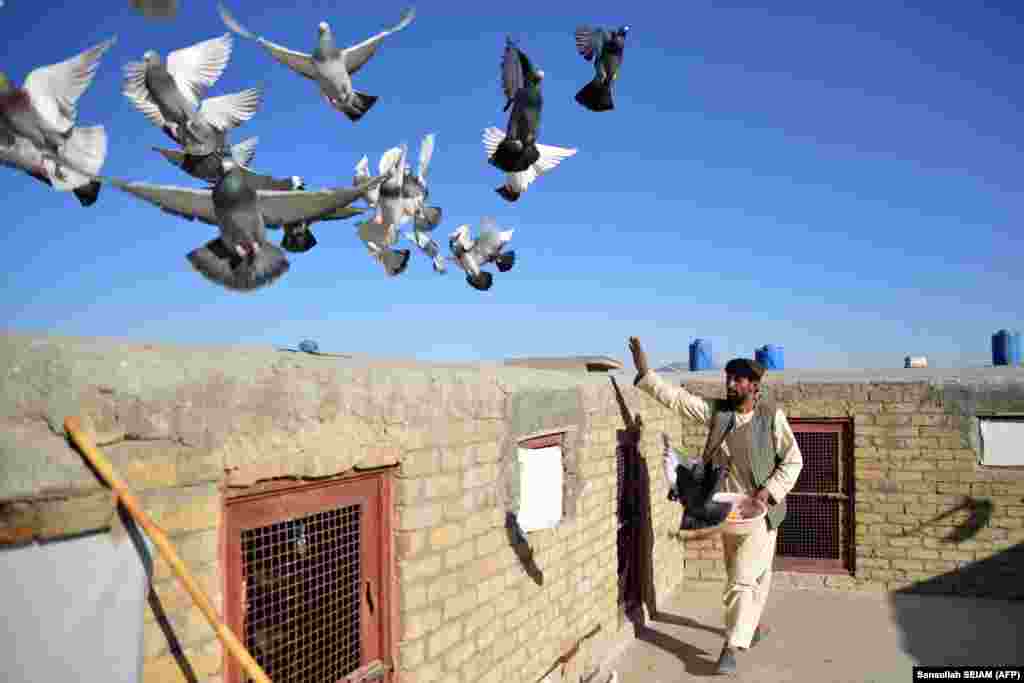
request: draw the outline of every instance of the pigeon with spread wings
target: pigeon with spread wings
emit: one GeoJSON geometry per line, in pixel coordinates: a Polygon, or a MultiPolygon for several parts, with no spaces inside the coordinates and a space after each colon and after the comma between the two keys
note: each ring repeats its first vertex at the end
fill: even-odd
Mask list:
{"type": "Polygon", "coordinates": [[[453,260],[467,273],[466,280],[474,288],[480,291],[488,291],[494,282],[492,273],[481,269],[485,265],[493,261],[500,272],[508,272],[515,264],[515,251],[502,251],[512,237],[513,230],[499,231],[493,219],[484,218],[481,223],[481,229],[477,240],[472,240],[469,235],[470,225],[460,225],[449,237],[449,246],[454,257],[453,260]]]}
{"type": "Polygon", "coordinates": [[[219,37],[207,40],[170,52],[165,62],[155,50],[145,51],[142,62],[130,62],[123,67],[124,78],[122,92],[135,108],[180,145],[191,155],[212,154],[220,148],[224,133],[251,119],[261,105],[263,87],[250,88],[236,93],[199,100],[217,82],[225,69],[232,53],[232,38],[229,32],[219,37]]]}
{"type": "Polygon", "coordinates": [[[223,160],[225,174],[212,189],[195,189],[125,181],[112,178],[101,178],[106,182],[179,217],[218,226],[221,236],[186,254],[189,262],[205,278],[230,290],[239,291],[252,291],[271,284],[288,271],[290,265],[283,251],[266,240],[266,225],[284,225],[318,219],[350,204],[385,178],[375,178],[357,187],[315,191],[254,190],[247,181],[244,173],[229,156],[223,160]]]}
{"type": "Polygon", "coordinates": [[[102,56],[115,42],[117,38],[112,38],[62,62],[36,68],[29,73],[22,87],[16,86],[0,71],[0,147],[10,148],[16,145],[16,137],[26,138],[49,162],[42,168],[55,188],[68,189],[89,181],[83,174],[97,174],[107,157],[107,136],[103,126],[76,127],[78,101],[94,80],[102,56]]]}
{"type": "Polygon", "coordinates": [[[589,83],[579,90],[575,97],[576,101],[589,110],[597,112],[613,110],[612,87],[618,76],[622,63],[626,37],[629,31],[629,26],[623,26],[613,31],[587,26],[579,26],[575,32],[576,49],[583,58],[594,63],[595,75],[589,83]]]}
{"type": "MultiPolygon", "coordinates": [[[[564,160],[576,154],[577,150],[573,148],[564,148],[548,145],[536,144],[537,157],[535,161],[523,171],[506,173],[506,179],[504,184],[495,190],[500,196],[510,202],[515,202],[537,178],[555,168],[564,160]]],[[[493,156],[507,137],[497,128],[491,127],[486,129],[483,134],[483,142],[487,156],[493,156]]]]}
{"type": "Polygon", "coordinates": [[[345,48],[337,47],[332,30],[325,20],[318,25],[318,44],[311,54],[295,51],[256,35],[241,25],[221,3],[217,6],[222,19],[229,29],[242,36],[256,41],[267,50],[272,57],[297,73],[317,83],[322,95],[329,105],[356,123],[374,106],[378,98],[354,89],[352,77],[376,52],[384,38],[407,27],[415,17],[415,10],[411,8],[405,10],[397,24],[355,45],[345,48]]]}

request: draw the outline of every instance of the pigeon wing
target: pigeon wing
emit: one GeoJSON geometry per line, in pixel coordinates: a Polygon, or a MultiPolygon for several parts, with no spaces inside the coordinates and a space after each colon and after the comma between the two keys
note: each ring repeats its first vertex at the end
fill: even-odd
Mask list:
{"type": "Polygon", "coordinates": [[[576,29],[575,38],[577,51],[583,56],[586,61],[591,61],[602,53],[605,39],[605,32],[599,28],[592,28],[588,26],[581,26],[576,29]]]}
{"type": "Polygon", "coordinates": [[[407,148],[403,145],[388,150],[382,155],[379,162],[378,171],[381,175],[385,175],[389,178],[384,184],[393,192],[398,192],[402,187],[404,183],[404,162],[407,148]]]}
{"type": "Polygon", "coordinates": [[[237,163],[243,167],[247,167],[251,164],[256,152],[256,147],[259,141],[259,137],[252,137],[236,144],[231,147],[231,156],[237,163]]]}
{"type": "Polygon", "coordinates": [[[501,66],[502,76],[502,86],[506,99],[510,101],[514,98],[516,92],[523,87],[525,80],[521,62],[519,58],[519,51],[511,39],[507,38],[501,66]]]}
{"type": "Polygon", "coordinates": [[[345,66],[350,76],[356,73],[376,52],[382,39],[407,27],[415,17],[416,13],[414,7],[404,10],[399,22],[394,26],[381,32],[362,42],[345,49],[343,55],[345,66]]]}
{"type": "Polygon", "coordinates": [[[212,199],[212,191],[207,189],[198,189],[125,181],[114,178],[96,177],[100,181],[114,186],[136,197],[152,204],[166,212],[190,220],[195,220],[212,225],[218,225],[216,214],[212,199]]]}
{"type": "Polygon", "coordinates": [[[493,220],[483,219],[481,226],[481,230],[471,250],[478,263],[482,264],[492,259],[499,252],[503,245],[511,239],[512,230],[506,231],[499,231],[493,220]]]}
{"type": "Polygon", "coordinates": [[[218,11],[222,19],[228,28],[241,36],[255,40],[266,49],[273,58],[298,73],[312,80],[316,80],[316,72],[311,55],[291,50],[258,36],[242,26],[230,13],[222,3],[218,3],[218,11]]]}
{"type": "Polygon", "coordinates": [[[384,181],[385,176],[379,176],[354,187],[315,191],[276,191],[270,190],[256,191],[266,225],[283,225],[319,219],[349,205],[362,196],[370,189],[384,181]]]}
{"type": "Polygon", "coordinates": [[[165,66],[186,99],[193,107],[199,107],[199,100],[205,93],[207,89],[213,86],[220,77],[228,64],[232,50],[232,37],[229,32],[219,37],[200,42],[185,48],[175,50],[168,55],[165,66]]]}
{"type": "Polygon", "coordinates": [[[320,221],[345,220],[361,214],[365,213],[365,209],[356,207],[344,206],[316,219],[320,221]]]}
{"type": "Polygon", "coordinates": [[[425,136],[421,144],[420,149],[418,171],[418,179],[422,185],[426,186],[426,176],[433,153],[436,134],[432,133],[425,136]]]}
{"type": "Polygon", "coordinates": [[[256,173],[247,169],[242,169],[246,184],[258,193],[261,191],[285,191],[289,192],[296,191],[291,178],[276,178],[272,176],[256,173]]]}
{"type": "Polygon", "coordinates": [[[39,67],[30,72],[24,83],[24,88],[29,94],[34,106],[46,123],[63,132],[69,130],[75,123],[77,115],[77,102],[92,82],[98,69],[100,60],[104,53],[116,42],[116,38],[112,38],[58,64],[39,67]]]}
{"type": "Polygon", "coordinates": [[[199,112],[210,125],[222,132],[236,127],[252,118],[260,106],[263,92],[261,88],[251,88],[240,92],[206,99],[202,103],[199,112]]]}
{"type": "Polygon", "coordinates": [[[159,128],[164,128],[167,123],[158,107],[151,97],[145,81],[146,73],[146,66],[144,62],[130,62],[123,67],[124,78],[122,88],[122,92],[132,105],[146,117],[151,123],[159,128]]]}
{"type": "Polygon", "coordinates": [[[505,137],[505,133],[499,129],[494,127],[489,127],[484,130],[483,135],[483,142],[488,159],[493,157],[496,152],[499,145],[505,137]]]}
{"type": "Polygon", "coordinates": [[[549,145],[537,144],[536,147],[539,153],[539,157],[532,167],[536,169],[538,176],[546,173],[558,166],[562,161],[575,155],[578,150],[574,148],[563,148],[549,145]]]}

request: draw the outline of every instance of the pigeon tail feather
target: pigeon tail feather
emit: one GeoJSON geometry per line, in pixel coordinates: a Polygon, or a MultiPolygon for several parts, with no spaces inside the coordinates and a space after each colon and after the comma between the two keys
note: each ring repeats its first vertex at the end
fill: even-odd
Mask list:
{"type": "Polygon", "coordinates": [[[353,91],[350,101],[348,106],[343,109],[343,113],[353,122],[357,122],[367,114],[377,101],[378,97],[357,91],[353,91]]]}
{"type": "Polygon", "coordinates": [[[507,272],[513,268],[515,261],[515,250],[505,252],[497,256],[495,260],[497,267],[500,272],[507,272]]]}
{"type": "Polygon", "coordinates": [[[614,110],[614,104],[611,91],[611,86],[608,84],[602,84],[594,79],[578,91],[575,97],[577,102],[590,111],[599,112],[614,110]]]}
{"type": "Polygon", "coordinates": [[[73,190],[73,192],[83,207],[88,207],[93,205],[97,200],[102,186],[100,181],[93,180],[85,185],[73,190]]]}
{"type": "Polygon", "coordinates": [[[309,251],[317,244],[317,240],[307,225],[302,224],[284,225],[284,235],[281,242],[281,247],[288,252],[297,253],[304,253],[309,251]]]}
{"type": "Polygon", "coordinates": [[[495,190],[502,198],[510,202],[516,202],[520,197],[522,193],[511,190],[507,185],[502,185],[495,190]]]}
{"type": "Polygon", "coordinates": [[[250,262],[244,260],[230,249],[223,241],[218,238],[187,254],[188,259],[196,271],[210,281],[234,291],[252,291],[271,284],[287,272],[290,265],[283,251],[273,244],[262,243],[260,250],[250,262]]]}
{"type": "Polygon", "coordinates": [[[486,291],[490,289],[493,283],[493,275],[487,271],[480,271],[478,276],[475,277],[468,273],[466,277],[468,283],[475,289],[479,291],[486,291]]]}

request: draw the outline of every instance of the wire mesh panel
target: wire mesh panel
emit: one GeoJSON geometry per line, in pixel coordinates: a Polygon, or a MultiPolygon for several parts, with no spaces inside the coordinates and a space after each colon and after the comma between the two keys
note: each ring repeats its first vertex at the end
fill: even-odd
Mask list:
{"type": "MultiPolygon", "coordinates": [[[[274,683],[337,683],[371,661],[387,656],[388,603],[390,574],[384,562],[389,551],[382,516],[384,486],[380,477],[364,477],[266,492],[255,496],[228,500],[225,512],[225,609],[228,624],[274,683]]],[[[249,681],[231,657],[225,662],[225,683],[249,681]]]]}
{"type": "Polygon", "coordinates": [[[360,540],[361,505],[344,507],[248,530],[242,532],[242,573],[246,588],[245,643],[271,679],[278,683],[301,682],[333,683],[358,668],[361,660],[359,591],[361,584],[360,540]]]}
{"type": "Polygon", "coordinates": [[[795,486],[787,497],[787,516],[779,530],[776,567],[780,569],[816,572],[849,572],[853,569],[852,430],[848,421],[813,422],[794,420],[791,425],[803,459],[803,468],[795,486]]]}

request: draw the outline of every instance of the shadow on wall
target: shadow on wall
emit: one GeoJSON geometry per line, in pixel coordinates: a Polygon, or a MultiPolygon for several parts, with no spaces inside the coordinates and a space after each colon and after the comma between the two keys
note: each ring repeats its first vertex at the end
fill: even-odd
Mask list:
{"type": "Polygon", "coordinates": [[[632,415],[614,377],[610,377],[625,427],[617,431],[617,516],[618,524],[617,541],[619,606],[636,627],[644,627],[641,605],[646,605],[649,615],[658,614],[653,575],[653,527],[651,515],[649,470],[639,450],[643,429],[642,416],[632,415]]]}
{"type": "MultiPolygon", "coordinates": [[[[903,649],[923,666],[969,666],[1021,664],[1024,659],[1019,650],[1020,634],[1024,629],[1024,542],[980,561],[959,563],[958,568],[899,590],[889,597],[891,613],[902,633],[903,649]],[[940,598],[934,594],[947,594],[940,598]]],[[[971,538],[988,523],[992,510],[990,501],[969,499],[957,508],[938,517],[936,521],[962,510],[971,511],[970,518],[942,540],[952,545],[971,538]]]]}

